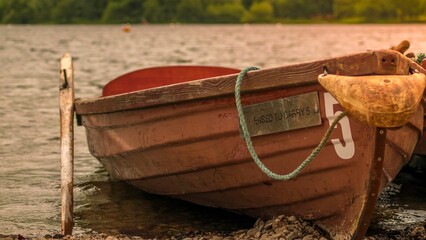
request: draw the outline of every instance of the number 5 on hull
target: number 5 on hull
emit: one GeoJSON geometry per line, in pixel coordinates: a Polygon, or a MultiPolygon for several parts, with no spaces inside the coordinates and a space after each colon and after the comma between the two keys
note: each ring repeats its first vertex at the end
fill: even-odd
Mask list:
{"type": "MultiPolygon", "coordinates": [[[[339,124],[341,127],[343,139],[343,143],[340,139],[330,139],[338,156],[343,159],[350,159],[354,156],[355,152],[355,147],[352,136],[350,124],[349,120],[347,116],[346,116],[340,120],[339,124]]],[[[325,108],[326,116],[330,125],[331,125],[334,120],[342,111],[334,111],[334,105],[339,104],[337,101],[329,92],[324,93],[325,108]]]]}

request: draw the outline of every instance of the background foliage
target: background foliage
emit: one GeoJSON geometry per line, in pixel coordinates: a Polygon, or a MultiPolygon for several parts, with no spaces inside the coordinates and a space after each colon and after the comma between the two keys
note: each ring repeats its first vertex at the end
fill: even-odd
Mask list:
{"type": "Polygon", "coordinates": [[[0,23],[19,23],[23,24],[32,23],[140,23],[144,22],[159,23],[181,22],[186,23],[258,23],[281,22],[352,22],[356,23],[367,22],[421,22],[426,21],[426,0],[302,0],[0,0],[0,23]]]}

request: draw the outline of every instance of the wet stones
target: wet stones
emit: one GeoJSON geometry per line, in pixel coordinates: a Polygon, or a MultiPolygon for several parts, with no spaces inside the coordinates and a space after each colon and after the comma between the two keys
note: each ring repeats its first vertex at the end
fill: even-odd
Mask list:
{"type": "MultiPolygon", "coordinates": [[[[204,232],[180,233],[174,236],[150,238],[153,240],[329,240],[328,235],[312,223],[293,216],[287,217],[282,215],[266,221],[262,219],[258,219],[252,228],[248,229],[243,229],[229,233],[209,232],[204,232]]],[[[425,224],[405,228],[404,230],[367,236],[363,240],[426,240],[426,235],[425,224]]],[[[136,236],[116,235],[109,235],[102,233],[84,234],[83,235],[69,236],[62,237],[62,239],[73,240],[143,240],[144,238],[136,236]]],[[[51,236],[45,236],[45,238],[36,238],[36,240],[55,239],[51,236]]]]}
{"type": "Polygon", "coordinates": [[[423,224],[415,226],[411,226],[404,228],[406,229],[398,230],[391,230],[381,233],[370,236],[365,237],[364,240],[425,240],[426,238],[426,222],[423,223],[423,224]]]}
{"type": "MultiPolygon", "coordinates": [[[[293,216],[288,217],[281,215],[277,217],[266,221],[262,219],[258,219],[252,228],[235,231],[231,233],[222,233],[214,232],[200,233],[202,232],[185,234],[179,234],[179,236],[161,237],[152,239],[179,240],[253,240],[327,240],[325,233],[311,223],[293,216]]],[[[62,239],[75,240],[119,240],[132,240],[141,239],[143,238],[122,235],[112,236],[100,233],[102,234],[95,234],[80,236],[66,236],[62,239]]]]}
{"type": "Polygon", "coordinates": [[[257,239],[264,240],[268,239],[287,240],[325,240],[325,234],[318,229],[310,223],[294,216],[286,217],[281,215],[275,218],[265,221],[261,219],[258,219],[252,228],[247,230],[242,230],[229,234],[231,238],[235,240],[252,239],[257,239]]]}

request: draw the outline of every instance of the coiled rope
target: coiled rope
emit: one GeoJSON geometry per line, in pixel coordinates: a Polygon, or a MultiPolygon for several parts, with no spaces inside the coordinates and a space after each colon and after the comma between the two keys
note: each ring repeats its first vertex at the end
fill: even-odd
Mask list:
{"type": "Polygon", "coordinates": [[[259,67],[247,67],[240,72],[237,78],[235,88],[235,97],[239,120],[240,127],[248,149],[253,159],[258,167],[268,176],[276,180],[283,180],[285,181],[290,180],[298,176],[303,169],[315,158],[327,143],[333,130],[337,124],[341,119],[347,115],[346,110],[336,117],[321,140],[319,144],[305,160],[294,170],[290,173],[286,174],[278,174],[273,172],[264,165],[259,158],[254,148],[250,137],[241,102],[240,93],[240,86],[243,79],[247,72],[254,70],[259,70],[259,67]]]}

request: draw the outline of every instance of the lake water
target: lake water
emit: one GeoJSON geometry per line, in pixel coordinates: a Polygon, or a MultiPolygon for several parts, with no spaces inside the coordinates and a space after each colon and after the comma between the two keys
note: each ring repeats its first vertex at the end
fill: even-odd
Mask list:
{"type": "MultiPolygon", "coordinates": [[[[60,232],[60,171],[58,96],[59,60],[63,52],[70,52],[74,57],[76,97],[80,98],[99,95],[104,84],[121,74],[144,67],[183,64],[215,65],[239,68],[256,65],[263,68],[324,58],[370,49],[388,48],[406,38],[413,44],[411,51],[416,53],[426,51],[426,25],[185,25],[133,26],[131,33],[123,33],[120,26],[30,26],[0,25],[0,235],[43,236],[60,232]]],[[[110,233],[124,233],[151,236],[184,231],[211,230],[226,231],[251,226],[254,221],[244,217],[200,207],[163,197],[146,194],[126,184],[110,180],[102,167],[88,152],[83,127],[77,127],[75,134],[75,190],[76,234],[92,230],[110,233]]],[[[424,175],[405,175],[393,186],[396,190],[382,199],[374,226],[400,227],[425,220],[426,215],[426,195],[424,175]]]]}

